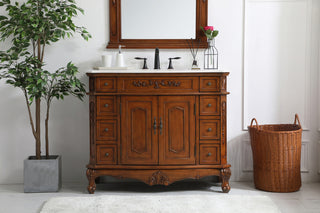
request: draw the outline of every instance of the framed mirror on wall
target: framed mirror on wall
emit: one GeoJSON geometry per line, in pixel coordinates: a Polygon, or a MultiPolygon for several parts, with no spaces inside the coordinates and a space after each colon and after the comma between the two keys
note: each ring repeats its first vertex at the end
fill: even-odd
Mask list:
{"type": "Polygon", "coordinates": [[[207,20],[208,0],[109,0],[110,39],[107,48],[118,48],[119,45],[123,45],[127,48],[136,49],[157,48],[174,49],[179,49],[188,48],[186,41],[186,39],[200,39],[200,48],[207,48],[207,42],[206,37],[199,27],[207,25],[207,20]]]}

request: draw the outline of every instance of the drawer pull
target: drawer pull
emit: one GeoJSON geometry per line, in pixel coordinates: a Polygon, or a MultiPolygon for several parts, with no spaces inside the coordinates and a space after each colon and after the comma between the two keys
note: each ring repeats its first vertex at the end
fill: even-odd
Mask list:
{"type": "Polygon", "coordinates": [[[103,84],[106,86],[110,85],[106,82],[103,84]]]}
{"type": "Polygon", "coordinates": [[[105,104],[104,107],[106,107],[106,108],[110,106],[107,104],[105,104]]]}
{"type": "Polygon", "coordinates": [[[209,107],[213,106],[209,103],[208,106],[209,107]]]}
{"type": "Polygon", "coordinates": [[[108,157],[109,155],[109,153],[106,153],[105,156],[108,157]]]}
{"type": "Polygon", "coordinates": [[[211,132],[212,130],[212,128],[208,128],[208,132],[211,132]]]}
{"type": "Polygon", "coordinates": [[[209,82],[208,81],[207,86],[211,86],[212,84],[213,83],[209,82]]]}
{"type": "Polygon", "coordinates": [[[104,131],[107,132],[110,130],[107,128],[105,128],[104,131]]]}
{"type": "Polygon", "coordinates": [[[212,155],[210,152],[206,155],[209,157],[212,155]]]}

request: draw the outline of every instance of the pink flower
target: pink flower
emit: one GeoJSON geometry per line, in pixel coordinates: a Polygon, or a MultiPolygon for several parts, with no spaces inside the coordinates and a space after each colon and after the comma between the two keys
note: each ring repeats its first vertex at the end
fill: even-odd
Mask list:
{"type": "Polygon", "coordinates": [[[209,30],[214,31],[214,27],[212,26],[208,26],[204,27],[205,32],[206,31],[209,30]]]}

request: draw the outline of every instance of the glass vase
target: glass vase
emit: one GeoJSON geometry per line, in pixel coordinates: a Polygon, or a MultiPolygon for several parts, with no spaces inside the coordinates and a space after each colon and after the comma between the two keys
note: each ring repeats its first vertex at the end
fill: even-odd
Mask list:
{"type": "Polygon", "coordinates": [[[215,46],[215,40],[213,39],[208,39],[208,48],[205,50],[204,55],[204,69],[218,69],[218,51],[216,47],[215,46]]]}

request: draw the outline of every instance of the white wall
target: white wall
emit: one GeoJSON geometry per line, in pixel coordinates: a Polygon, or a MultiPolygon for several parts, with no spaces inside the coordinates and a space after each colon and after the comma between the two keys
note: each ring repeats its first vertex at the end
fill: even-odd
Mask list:
{"type": "MultiPolygon", "coordinates": [[[[317,85],[320,79],[318,62],[320,58],[319,53],[319,1],[315,0],[223,0],[209,0],[209,23],[221,31],[215,42],[220,53],[219,60],[220,69],[230,71],[228,79],[228,89],[231,93],[228,97],[228,160],[232,166],[232,180],[252,180],[252,165],[250,144],[246,127],[252,117],[256,117],[260,123],[292,122],[294,113],[298,111],[304,127],[309,129],[303,133],[303,147],[302,168],[304,181],[314,181],[319,180],[320,163],[319,161],[320,139],[318,130],[320,130],[320,89],[317,85]],[[302,8],[300,13],[297,8],[302,8]]],[[[86,181],[85,168],[89,158],[89,135],[88,100],[81,102],[75,98],[71,97],[62,102],[54,102],[51,113],[50,133],[52,154],[61,154],[63,159],[63,181],[68,182],[72,181],[79,182],[86,181]]],[[[34,154],[34,142],[28,121],[26,109],[22,94],[18,89],[14,89],[0,81],[0,169],[0,184],[23,182],[23,159],[34,154]]],[[[108,41],[109,30],[108,9],[107,0],[77,0],[79,6],[85,10],[85,16],[80,16],[76,22],[80,25],[86,26],[93,37],[89,42],[85,42],[78,36],[68,40],[60,42],[49,48],[46,57],[48,64],[48,69],[52,70],[64,65],[71,60],[79,67],[81,79],[87,84],[89,80],[84,73],[94,66],[99,66],[100,56],[108,41]]],[[[192,60],[188,50],[160,50],[160,54],[163,68],[167,66],[167,58],[173,56],[181,56],[183,60],[175,61],[175,68],[189,68],[192,60]]],[[[152,67],[154,50],[124,50],[128,64],[134,63],[132,58],[136,56],[148,57],[149,67],[152,67]]],[[[202,66],[202,52],[199,52],[199,61],[202,66]]],[[[8,43],[1,43],[0,47],[5,49],[8,43]]]]}

